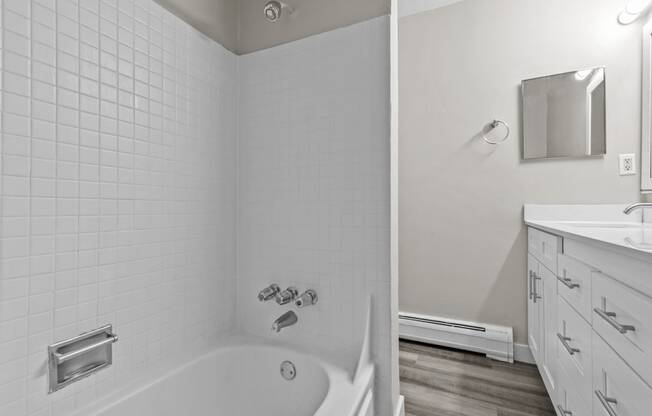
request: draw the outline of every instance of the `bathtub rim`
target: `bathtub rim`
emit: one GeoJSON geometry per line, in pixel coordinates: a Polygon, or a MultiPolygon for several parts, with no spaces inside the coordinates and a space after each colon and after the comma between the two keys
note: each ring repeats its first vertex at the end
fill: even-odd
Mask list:
{"type": "MultiPolygon", "coordinates": [[[[357,379],[352,381],[350,372],[345,365],[337,364],[332,356],[321,351],[314,351],[256,336],[240,334],[230,334],[228,338],[210,347],[197,351],[191,359],[178,362],[178,364],[151,369],[142,376],[125,384],[109,394],[102,396],[76,410],[69,416],[96,416],[116,405],[125,401],[180,373],[201,361],[230,349],[247,346],[289,351],[314,361],[322,368],[327,377],[328,387],[324,398],[313,416],[330,416],[335,413],[344,416],[352,416],[356,415],[368,390],[372,388],[375,373],[373,364],[367,366],[356,374],[357,379]],[[342,403],[352,403],[353,409],[342,409],[342,403]]],[[[68,394],[75,394],[74,388],[68,394]]]]}

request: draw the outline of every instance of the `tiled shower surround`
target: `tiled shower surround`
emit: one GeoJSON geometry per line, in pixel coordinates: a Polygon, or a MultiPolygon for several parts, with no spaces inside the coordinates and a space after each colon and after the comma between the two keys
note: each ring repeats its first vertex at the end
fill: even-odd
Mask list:
{"type": "Polygon", "coordinates": [[[0,415],[66,415],[77,407],[147,372],[165,357],[208,346],[233,325],[235,301],[235,229],[237,100],[237,57],[201,35],[151,1],[2,0],[2,196],[0,306],[0,396],[0,415]],[[110,322],[118,334],[113,367],[54,395],[46,396],[46,345],[110,322]]]}
{"type": "Polygon", "coordinates": [[[388,357],[389,353],[389,245],[388,18],[377,19],[239,58],[149,0],[0,0],[2,32],[2,106],[0,155],[0,416],[65,415],[135,380],[146,378],[166,360],[170,366],[182,361],[181,355],[207,349],[235,329],[267,336],[272,321],[286,309],[254,301],[257,291],[270,282],[319,290],[320,304],[298,311],[299,323],[276,336],[284,342],[351,352],[360,341],[367,298],[374,298],[373,344],[379,372],[379,406],[389,409],[388,357]],[[46,395],[46,345],[110,322],[119,336],[112,367],[52,395],[46,395]]]}
{"type": "MultiPolygon", "coordinates": [[[[364,333],[368,303],[371,295],[373,304],[372,349],[377,363],[388,363],[390,343],[389,174],[389,18],[380,17],[369,21],[240,57],[240,70],[238,288],[238,316],[241,329],[274,339],[287,339],[310,348],[318,348],[356,359],[364,333]],[[300,292],[313,288],[319,295],[319,304],[296,311],[300,322],[278,334],[270,332],[271,321],[290,308],[256,301],[255,292],[273,281],[282,287],[295,286],[300,292]]],[[[377,366],[379,387],[377,415],[390,408],[389,367],[377,366]]]]}

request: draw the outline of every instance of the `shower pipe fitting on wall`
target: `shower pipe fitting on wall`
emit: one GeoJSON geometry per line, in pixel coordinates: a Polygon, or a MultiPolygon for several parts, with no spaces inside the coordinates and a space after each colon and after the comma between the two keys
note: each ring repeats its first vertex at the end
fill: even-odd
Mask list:
{"type": "Polygon", "coordinates": [[[283,9],[287,10],[290,16],[294,14],[294,8],[286,3],[273,0],[267,2],[264,7],[264,15],[267,21],[273,23],[277,22],[281,18],[283,9]]]}

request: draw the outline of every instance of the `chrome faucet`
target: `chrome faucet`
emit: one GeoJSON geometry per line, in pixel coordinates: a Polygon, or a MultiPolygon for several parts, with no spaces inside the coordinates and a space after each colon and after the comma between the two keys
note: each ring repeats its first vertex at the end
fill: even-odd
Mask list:
{"type": "Polygon", "coordinates": [[[298,290],[294,287],[288,287],[287,289],[279,292],[275,294],[276,302],[280,305],[284,305],[289,303],[295,300],[298,295],[298,290]]]}
{"type": "Polygon", "coordinates": [[[258,297],[259,301],[264,302],[268,301],[274,298],[280,291],[280,287],[276,284],[274,283],[259,292],[258,297]]]}
{"type": "Polygon", "coordinates": [[[295,305],[299,308],[301,308],[312,305],[317,304],[318,298],[317,294],[314,290],[310,289],[305,291],[302,295],[298,296],[295,301],[295,305]]]}
{"type": "Polygon", "coordinates": [[[623,212],[628,215],[635,210],[640,209],[648,208],[652,208],[652,203],[635,203],[626,207],[623,212]]]}
{"type": "Polygon", "coordinates": [[[626,214],[631,214],[634,210],[646,208],[652,208],[652,202],[638,202],[634,204],[632,204],[627,206],[623,212],[626,214]]]}
{"type": "Polygon", "coordinates": [[[298,319],[297,315],[292,311],[288,311],[275,320],[272,326],[272,331],[279,333],[283,328],[288,327],[297,323],[298,319]]]}

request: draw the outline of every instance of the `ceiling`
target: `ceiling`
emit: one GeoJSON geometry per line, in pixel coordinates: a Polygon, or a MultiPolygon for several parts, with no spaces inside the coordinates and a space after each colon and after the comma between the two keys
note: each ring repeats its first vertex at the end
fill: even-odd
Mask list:
{"type": "Polygon", "coordinates": [[[285,0],[295,10],[291,16],[285,9],[281,19],[275,23],[268,23],[263,16],[263,8],[268,0],[155,0],[205,34],[235,53],[244,54],[274,46],[366,20],[390,13],[390,0],[285,0]]]}
{"type": "Polygon", "coordinates": [[[154,0],[158,3],[192,25],[197,29],[218,42],[231,51],[237,52],[238,13],[238,0],[154,0]]]}

